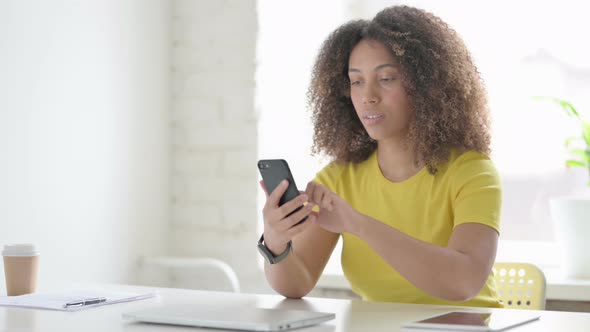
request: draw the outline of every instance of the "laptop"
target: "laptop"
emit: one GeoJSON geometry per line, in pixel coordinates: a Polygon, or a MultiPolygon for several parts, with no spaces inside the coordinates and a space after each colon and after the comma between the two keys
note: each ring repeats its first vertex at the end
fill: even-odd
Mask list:
{"type": "Polygon", "coordinates": [[[124,319],[140,322],[189,326],[250,331],[282,331],[315,325],[336,318],[334,313],[292,310],[249,307],[228,307],[222,308],[215,306],[192,305],[172,305],[123,314],[124,319]]]}

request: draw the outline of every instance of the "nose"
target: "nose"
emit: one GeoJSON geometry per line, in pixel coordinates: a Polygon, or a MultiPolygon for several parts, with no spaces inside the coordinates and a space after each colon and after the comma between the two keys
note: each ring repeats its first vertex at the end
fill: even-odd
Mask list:
{"type": "Polygon", "coordinates": [[[379,98],[376,90],[373,84],[366,84],[364,90],[363,88],[362,100],[363,104],[373,104],[377,103],[379,98]]]}

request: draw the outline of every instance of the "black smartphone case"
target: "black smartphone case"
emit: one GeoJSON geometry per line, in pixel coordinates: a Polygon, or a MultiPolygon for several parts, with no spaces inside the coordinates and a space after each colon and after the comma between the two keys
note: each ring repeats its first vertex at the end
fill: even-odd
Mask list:
{"type": "MultiPolygon", "coordinates": [[[[280,199],[279,206],[293,199],[299,195],[299,190],[298,190],[289,167],[286,161],[282,159],[272,159],[268,160],[259,160],[257,165],[266,188],[269,195],[275,190],[282,180],[287,179],[289,183],[289,185],[286,191],[280,199]]],[[[303,205],[298,208],[289,214],[290,215],[300,210],[303,206],[303,205]]],[[[307,217],[300,221],[303,222],[307,217]]]]}

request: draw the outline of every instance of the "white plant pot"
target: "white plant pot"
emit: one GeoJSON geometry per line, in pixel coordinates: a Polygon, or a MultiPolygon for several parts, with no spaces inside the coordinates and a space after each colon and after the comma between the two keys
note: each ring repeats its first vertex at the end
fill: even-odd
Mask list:
{"type": "Polygon", "coordinates": [[[562,247],[563,260],[566,276],[574,278],[590,279],[590,198],[584,197],[559,197],[550,200],[550,210],[553,222],[555,224],[558,237],[562,247]]]}

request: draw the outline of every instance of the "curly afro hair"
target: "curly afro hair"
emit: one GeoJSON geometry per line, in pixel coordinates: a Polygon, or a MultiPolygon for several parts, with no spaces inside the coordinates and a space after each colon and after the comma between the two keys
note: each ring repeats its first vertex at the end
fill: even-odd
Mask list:
{"type": "Polygon", "coordinates": [[[333,32],[322,45],[314,66],[308,94],[308,102],[312,112],[314,131],[312,154],[324,153],[334,161],[359,163],[367,159],[377,149],[377,142],[369,137],[354,109],[350,94],[350,82],[348,76],[348,61],[353,48],[363,39],[377,40],[389,49],[400,66],[403,85],[408,95],[413,112],[409,130],[407,144],[414,149],[417,164],[425,164],[431,174],[435,174],[438,167],[446,163],[451,149],[455,148],[461,151],[474,150],[486,155],[490,155],[490,137],[489,114],[485,87],[465,45],[457,33],[438,17],[419,9],[406,6],[394,6],[382,10],[371,21],[363,20],[350,21],[333,32]]]}

